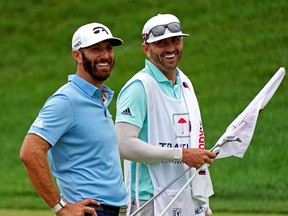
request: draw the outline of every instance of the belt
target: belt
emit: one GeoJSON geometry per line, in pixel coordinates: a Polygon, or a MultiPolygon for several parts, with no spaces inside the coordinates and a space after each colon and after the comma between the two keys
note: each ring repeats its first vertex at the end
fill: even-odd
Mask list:
{"type": "Polygon", "coordinates": [[[111,206],[103,204],[99,205],[101,206],[92,205],[94,204],[89,204],[88,206],[94,208],[96,210],[96,214],[98,212],[104,212],[117,215],[119,214],[120,207],[111,206]]]}

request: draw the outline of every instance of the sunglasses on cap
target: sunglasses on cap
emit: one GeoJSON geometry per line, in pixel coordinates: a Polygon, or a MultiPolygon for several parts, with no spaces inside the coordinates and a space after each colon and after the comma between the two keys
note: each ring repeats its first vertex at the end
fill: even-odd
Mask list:
{"type": "Polygon", "coordinates": [[[154,37],[162,36],[165,32],[165,29],[168,28],[168,30],[172,33],[180,32],[182,30],[181,25],[181,24],[177,22],[173,22],[165,25],[158,25],[154,27],[148,32],[148,36],[149,36],[151,32],[152,33],[154,37]]]}

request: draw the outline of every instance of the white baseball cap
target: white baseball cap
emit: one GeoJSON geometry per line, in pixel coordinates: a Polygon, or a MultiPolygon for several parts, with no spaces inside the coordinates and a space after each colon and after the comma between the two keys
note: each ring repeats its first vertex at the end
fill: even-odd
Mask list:
{"type": "Polygon", "coordinates": [[[142,36],[145,42],[147,43],[151,43],[164,39],[177,36],[190,36],[187,34],[182,33],[181,23],[177,17],[171,14],[159,14],[149,19],[145,24],[142,31],[142,36]],[[156,30],[157,33],[157,27],[159,31],[160,30],[159,34],[154,35],[152,30],[156,30]]]}
{"type": "Polygon", "coordinates": [[[77,30],[74,34],[72,40],[72,50],[79,50],[80,48],[84,48],[100,42],[105,40],[109,40],[111,41],[113,46],[118,46],[122,44],[124,42],[119,38],[114,37],[109,29],[109,28],[102,24],[98,23],[91,23],[82,26],[79,28],[77,30]]]}

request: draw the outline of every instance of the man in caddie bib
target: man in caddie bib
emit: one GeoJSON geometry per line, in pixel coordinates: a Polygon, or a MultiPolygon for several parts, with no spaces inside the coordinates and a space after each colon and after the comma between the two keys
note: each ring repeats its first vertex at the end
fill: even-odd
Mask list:
{"type": "MultiPolygon", "coordinates": [[[[169,14],[160,14],[148,20],[144,26],[142,33],[143,39],[142,48],[147,57],[144,68],[133,76],[122,89],[117,100],[117,106],[116,127],[121,158],[124,159],[124,170],[126,187],[129,193],[129,203],[127,215],[131,214],[189,167],[193,167],[190,170],[142,210],[139,215],[146,216],[159,216],[164,209],[193,174],[204,163],[211,164],[216,155],[205,149],[204,134],[199,107],[191,82],[188,78],[177,66],[181,58],[183,47],[183,37],[189,36],[183,33],[180,21],[176,16],[169,14]]],[[[206,216],[212,214],[209,204],[209,197],[214,193],[209,173],[207,169],[195,177],[190,185],[184,190],[164,216],[206,216]]]]}

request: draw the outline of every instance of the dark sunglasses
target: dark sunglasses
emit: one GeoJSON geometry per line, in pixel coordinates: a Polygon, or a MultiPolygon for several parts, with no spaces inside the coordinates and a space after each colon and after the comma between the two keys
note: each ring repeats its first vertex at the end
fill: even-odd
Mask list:
{"type": "Polygon", "coordinates": [[[181,24],[177,22],[173,22],[165,25],[159,25],[152,28],[148,33],[148,38],[151,32],[155,37],[156,37],[160,36],[164,34],[166,28],[168,28],[168,30],[172,33],[180,32],[182,30],[181,25],[181,24]]]}

